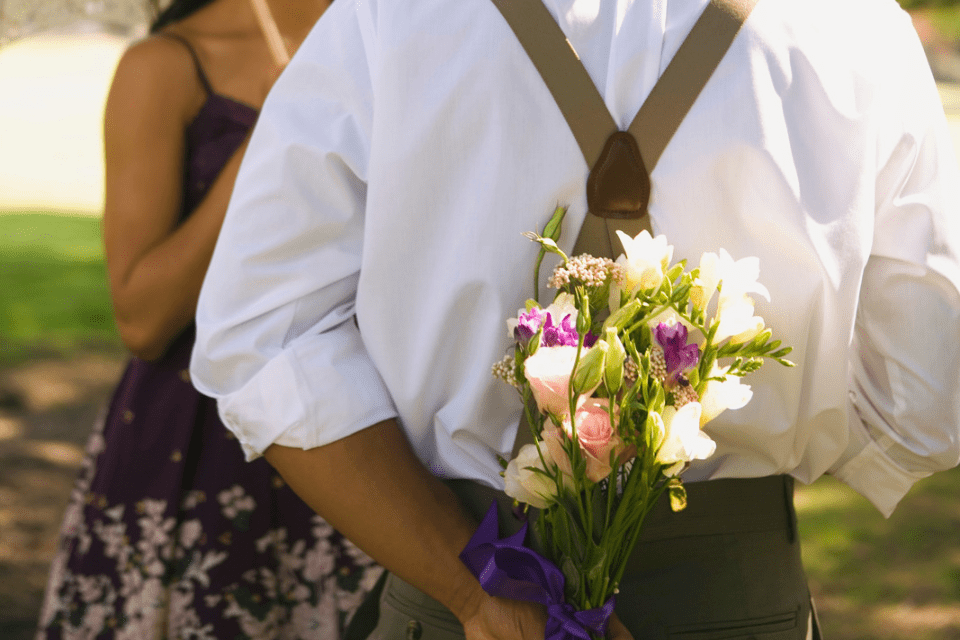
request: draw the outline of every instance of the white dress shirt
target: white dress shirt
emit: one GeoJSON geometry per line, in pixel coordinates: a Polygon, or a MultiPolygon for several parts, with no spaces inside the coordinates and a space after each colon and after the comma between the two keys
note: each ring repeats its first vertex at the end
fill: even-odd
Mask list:
{"type": "MultiPolygon", "coordinates": [[[[489,372],[511,345],[504,324],[532,293],[532,265],[538,249],[520,233],[541,229],[557,204],[570,205],[561,245],[569,251],[585,214],[587,166],[553,98],[491,0],[339,0],[327,11],[273,88],[252,137],[199,303],[192,375],[199,390],[218,399],[222,417],[252,458],[273,443],[312,449],[396,416],[423,463],[438,476],[469,478],[502,487],[496,455],[510,452],[520,413],[519,397],[489,372]]],[[[793,346],[794,370],[770,362],[748,380],[755,397],[744,409],[724,412],[705,429],[719,443],[715,456],[688,469],[686,480],[790,473],[805,483],[831,472],[889,514],[915,480],[957,464],[960,453],[960,228],[960,175],[933,80],[908,17],[893,0],[761,0],[652,173],[652,225],[695,267],[702,252],[725,248],[736,258],[758,255],[771,302],[760,300],[756,311],[785,343],[793,346]]],[[[704,8],[707,0],[545,0],[621,126],[627,126],[704,8]]]]}

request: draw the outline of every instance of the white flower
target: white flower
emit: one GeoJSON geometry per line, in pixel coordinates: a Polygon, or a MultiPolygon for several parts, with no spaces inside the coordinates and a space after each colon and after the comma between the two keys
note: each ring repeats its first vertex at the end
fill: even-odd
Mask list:
{"type": "Polygon", "coordinates": [[[690,291],[690,301],[698,308],[703,309],[708,305],[720,282],[719,263],[719,256],[715,253],[710,252],[702,254],[699,267],[699,273],[698,277],[694,279],[693,285],[690,291]]]}
{"type": "Polygon", "coordinates": [[[543,509],[550,505],[556,498],[556,486],[554,480],[548,476],[530,469],[530,467],[541,470],[545,470],[542,460],[535,444],[526,444],[520,450],[516,458],[510,461],[505,472],[505,491],[510,497],[539,509],[543,509]]]}
{"type": "Polygon", "coordinates": [[[742,384],[740,376],[726,375],[730,367],[720,368],[715,363],[709,377],[724,377],[724,380],[708,380],[700,401],[702,408],[700,423],[701,427],[727,409],[739,409],[746,405],[751,399],[753,394],[749,385],[742,384]]]}
{"type": "Polygon", "coordinates": [[[701,405],[695,401],[684,405],[680,410],[668,405],[661,415],[653,414],[654,418],[662,427],[664,436],[657,453],[656,460],[659,464],[668,465],[663,474],[669,477],[677,475],[683,468],[686,462],[696,459],[706,459],[714,453],[717,445],[712,439],[700,430],[701,405]]]}
{"type": "Polygon", "coordinates": [[[191,547],[197,543],[202,535],[203,532],[201,522],[197,519],[184,522],[180,529],[180,543],[181,547],[187,548],[191,547]]]}
{"type": "MultiPolygon", "coordinates": [[[[557,416],[569,414],[569,393],[570,379],[577,356],[577,348],[572,346],[559,346],[557,347],[542,347],[524,361],[524,375],[540,411],[557,416]]],[[[583,403],[582,395],[577,401],[578,405],[583,403]]]]}
{"type": "Polygon", "coordinates": [[[757,281],[759,276],[759,257],[747,257],[735,261],[726,250],[720,248],[716,266],[716,273],[721,285],[721,297],[732,296],[738,296],[746,294],[755,293],[770,301],[768,289],[757,281]]]}
{"type": "Polygon", "coordinates": [[[311,519],[311,534],[318,539],[323,539],[332,535],[334,531],[333,527],[324,519],[318,515],[314,515],[311,519]]]}
{"type": "Polygon", "coordinates": [[[324,576],[332,573],[335,567],[335,559],[332,548],[328,540],[320,540],[317,545],[306,553],[303,574],[304,579],[311,582],[315,582],[324,576]]]}
{"type": "Polygon", "coordinates": [[[102,603],[94,603],[86,608],[83,615],[82,628],[91,632],[89,637],[93,637],[106,628],[106,621],[108,617],[112,612],[110,607],[102,603]]]}
{"type": "Polygon", "coordinates": [[[648,231],[644,230],[634,238],[618,230],[617,233],[624,247],[624,253],[615,262],[623,267],[624,277],[623,289],[632,293],[637,287],[647,289],[659,286],[673,256],[673,246],[668,244],[665,236],[661,235],[654,238],[648,231]]]}
{"type": "Polygon", "coordinates": [[[764,327],[764,321],[762,317],[754,315],[754,300],[747,295],[741,294],[735,297],[727,297],[724,292],[720,299],[716,319],[719,324],[714,340],[719,342],[729,338],[732,343],[738,344],[753,339],[764,327]]]}
{"type": "Polygon", "coordinates": [[[715,338],[717,342],[730,338],[733,343],[745,342],[756,336],[765,326],[762,318],[754,315],[755,302],[749,294],[756,294],[769,301],[770,297],[768,290],[757,281],[759,274],[759,258],[749,257],[735,261],[726,250],[720,249],[719,254],[704,253],[701,258],[698,277],[694,281],[691,291],[691,302],[700,309],[707,307],[719,285],[720,291],[714,322],[720,322],[715,338]]]}
{"type": "Polygon", "coordinates": [[[290,615],[290,623],[296,633],[296,637],[306,638],[310,637],[321,638],[333,638],[339,636],[339,630],[336,623],[338,616],[336,605],[332,598],[325,598],[315,605],[304,602],[297,604],[293,609],[290,615]]]}

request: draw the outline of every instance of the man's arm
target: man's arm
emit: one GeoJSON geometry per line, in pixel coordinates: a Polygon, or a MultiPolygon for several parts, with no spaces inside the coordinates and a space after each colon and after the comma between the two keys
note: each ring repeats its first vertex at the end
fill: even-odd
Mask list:
{"type": "Polygon", "coordinates": [[[954,345],[960,330],[960,171],[935,86],[917,36],[905,14],[897,14],[900,24],[890,30],[897,38],[886,38],[890,60],[882,67],[886,74],[877,105],[877,180],[873,242],[864,272],[850,357],[851,431],[847,450],[830,472],[872,501],[885,516],[889,516],[913,483],[935,472],[956,466],[960,458],[960,354],[954,345]]]}
{"type": "Polygon", "coordinates": [[[448,607],[464,625],[470,638],[528,638],[540,640],[544,635],[545,613],[543,607],[488,597],[458,556],[477,526],[462,510],[456,497],[445,485],[427,472],[413,453],[395,421],[389,420],[322,447],[306,450],[273,445],[263,453],[299,496],[347,537],[388,569],[448,607]]]}
{"type": "MultiPolygon", "coordinates": [[[[463,624],[468,640],[542,640],[547,612],[535,604],[491,597],[483,592],[478,582],[458,557],[475,530],[476,524],[461,508],[455,495],[420,464],[395,421],[389,420],[322,447],[306,450],[273,445],[263,454],[299,496],[347,537],[388,569],[448,607],[463,624]]],[[[631,640],[632,636],[615,615],[610,621],[608,637],[617,640],[631,640]]]]}
{"type": "Polygon", "coordinates": [[[234,432],[249,457],[264,454],[291,486],[311,507],[378,562],[445,605],[464,623],[468,638],[542,640],[546,615],[540,605],[488,597],[458,557],[477,526],[461,509],[455,495],[425,469],[395,421],[396,409],[354,320],[354,306],[362,261],[373,98],[365,43],[374,27],[367,3],[334,3],[291,61],[268,98],[250,142],[197,309],[197,338],[190,370],[196,387],[216,399],[225,424],[234,432]]]}

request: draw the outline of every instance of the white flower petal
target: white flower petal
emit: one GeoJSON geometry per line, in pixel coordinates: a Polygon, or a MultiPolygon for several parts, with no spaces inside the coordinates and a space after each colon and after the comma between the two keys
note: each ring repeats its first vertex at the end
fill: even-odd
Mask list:
{"type": "Polygon", "coordinates": [[[710,377],[725,376],[723,380],[709,380],[700,399],[702,410],[700,421],[701,426],[714,419],[724,411],[728,409],[739,409],[746,405],[752,398],[753,393],[749,385],[742,384],[740,376],[726,375],[727,368],[720,369],[715,365],[710,377]]]}

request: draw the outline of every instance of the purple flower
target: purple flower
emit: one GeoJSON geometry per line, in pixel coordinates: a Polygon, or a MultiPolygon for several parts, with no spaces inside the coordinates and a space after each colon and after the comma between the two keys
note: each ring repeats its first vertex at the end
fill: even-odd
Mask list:
{"type": "Polygon", "coordinates": [[[548,347],[563,346],[577,346],[579,337],[575,327],[572,324],[571,315],[569,314],[564,317],[559,326],[553,324],[552,316],[548,313],[547,318],[543,326],[542,346],[548,347]]]}
{"type": "Polygon", "coordinates": [[[549,314],[542,309],[535,307],[528,311],[519,315],[518,323],[514,331],[514,338],[521,344],[525,345],[539,330],[544,321],[544,317],[549,318],[549,314]]]}
{"type": "MultiPolygon", "coordinates": [[[[579,337],[573,318],[573,314],[567,313],[558,324],[555,324],[554,313],[560,314],[555,310],[551,311],[537,307],[533,307],[528,311],[519,314],[513,334],[518,343],[525,345],[542,329],[541,346],[547,347],[564,346],[577,346],[579,337]]],[[[589,348],[597,341],[597,336],[588,332],[584,340],[584,345],[589,348]]]]}
{"type": "Polygon", "coordinates": [[[682,374],[697,365],[700,356],[699,347],[695,344],[687,344],[688,332],[686,326],[678,322],[672,326],[660,322],[653,331],[654,336],[658,344],[662,347],[666,364],[668,386],[672,386],[678,382],[682,374]]]}

